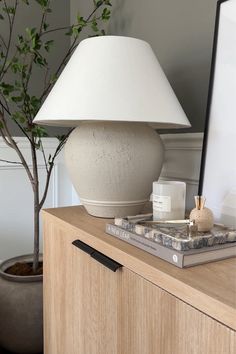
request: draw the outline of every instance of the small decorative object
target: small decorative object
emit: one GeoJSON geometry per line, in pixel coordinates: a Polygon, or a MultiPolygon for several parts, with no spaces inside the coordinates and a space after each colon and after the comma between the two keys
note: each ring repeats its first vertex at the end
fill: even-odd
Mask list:
{"type": "Polygon", "coordinates": [[[235,98],[236,76],[236,53],[235,49],[236,33],[236,0],[221,0],[217,2],[217,9],[215,27],[215,33],[212,58],[212,64],[209,88],[203,149],[199,188],[198,195],[204,195],[207,199],[207,203],[214,215],[215,222],[223,224],[229,227],[236,228],[236,167],[234,154],[236,150],[236,122],[235,118],[236,112],[235,98]]]}
{"type": "Polygon", "coordinates": [[[208,208],[205,207],[205,203],[206,199],[204,197],[200,196],[195,196],[195,202],[196,208],[193,209],[190,214],[190,220],[194,220],[198,228],[198,231],[202,232],[206,232],[211,230],[213,228],[214,224],[214,219],[212,211],[208,208]]]}
{"type": "Polygon", "coordinates": [[[185,209],[186,187],[186,183],[178,181],[162,181],[158,182],[153,182],[153,220],[167,220],[184,219],[185,215],[185,209]]]}

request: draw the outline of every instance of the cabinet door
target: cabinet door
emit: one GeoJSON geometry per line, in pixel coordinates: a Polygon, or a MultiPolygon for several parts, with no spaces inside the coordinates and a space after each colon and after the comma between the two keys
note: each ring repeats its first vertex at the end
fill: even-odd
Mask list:
{"type": "Polygon", "coordinates": [[[117,354],[117,333],[118,285],[120,282],[121,271],[113,272],[76,247],[71,244],[78,237],[69,235],[67,230],[58,227],[48,222],[45,226],[44,251],[45,266],[44,279],[44,308],[45,354],[117,354]]]}
{"type": "Polygon", "coordinates": [[[195,309],[138,275],[124,267],[115,273],[105,267],[85,253],[71,244],[79,236],[76,231],[69,230],[48,221],[45,223],[44,240],[44,314],[45,354],[236,354],[236,336],[235,332],[195,309]]]}
{"type": "Polygon", "coordinates": [[[236,333],[232,330],[214,320],[188,305],[160,288],[127,269],[123,268],[122,273],[120,289],[119,336],[119,354],[236,354],[236,333]]]}

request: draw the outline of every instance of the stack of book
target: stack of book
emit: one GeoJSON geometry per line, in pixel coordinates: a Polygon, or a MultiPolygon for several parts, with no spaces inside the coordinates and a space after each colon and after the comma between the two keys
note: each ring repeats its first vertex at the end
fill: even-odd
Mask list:
{"type": "Polygon", "coordinates": [[[178,226],[176,225],[171,226],[161,225],[145,225],[145,221],[151,220],[151,215],[131,218],[116,218],[113,223],[106,224],[106,232],[111,235],[116,237],[133,245],[181,268],[188,267],[213,261],[220,260],[236,256],[236,230],[217,225],[208,233],[198,232],[193,236],[189,236],[185,225],[178,226]]]}

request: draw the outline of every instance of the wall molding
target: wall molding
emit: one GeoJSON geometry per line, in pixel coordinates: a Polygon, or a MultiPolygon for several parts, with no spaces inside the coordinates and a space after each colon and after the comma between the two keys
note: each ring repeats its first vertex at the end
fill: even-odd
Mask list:
{"type": "MultiPolygon", "coordinates": [[[[186,182],[187,184],[197,186],[199,179],[200,163],[203,138],[203,133],[184,133],[178,134],[162,134],[161,137],[165,147],[165,160],[161,176],[162,179],[166,179],[173,180],[177,179],[186,182]]],[[[14,161],[19,161],[13,149],[6,145],[1,136],[0,139],[0,158],[12,160],[14,155],[14,161]]],[[[31,158],[29,141],[24,137],[14,137],[18,145],[23,151],[27,161],[31,158]]],[[[58,141],[56,138],[42,138],[45,149],[48,153],[52,153],[56,148],[58,141]]],[[[64,165],[64,155],[62,151],[56,161],[53,178],[58,190],[59,186],[56,184],[55,179],[58,173],[58,165],[64,165]]],[[[79,201],[72,186],[70,192],[72,205],[79,201]]],[[[10,167],[15,169],[23,167],[5,163],[0,161],[0,169],[10,167]]],[[[42,153],[38,152],[39,165],[43,167],[42,153]]],[[[56,203],[56,207],[61,204],[56,203]]]]}
{"type": "MultiPolygon", "coordinates": [[[[58,167],[59,166],[55,165],[51,175],[51,179],[52,197],[52,206],[50,207],[58,207],[58,197],[57,193],[58,189],[58,172],[57,174],[58,167]]],[[[9,163],[4,164],[0,165],[0,171],[2,170],[6,171],[10,171],[14,170],[18,171],[20,170],[24,170],[24,167],[20,165],[11,164],[9,163]]],[[[41,164],[38,164],[38,170],[41,171],[45,171],[45,166],[41,164]]],[[[32,165],[29,164],[29,168],[32,168],[32,165]]],[[[25,176],[26,178],[28,177],[26,176],[25,176]]]]}
{"type": "MultiPolygon", "coordinates": [[[[0,202],[0,259],[3,260],[17,255],[31,252],[32,248],[32,222],[29,216],[31,207],[28,203],[31,197],[31,189],[26,186],[25,181],[28,178],[22,173],[23,167],[19,165],[5,163],[0,161],[0,188],[2,179],[2,186],[0,202]],[[16,180],[16,184],[12,186],[13,181],[16,180]],[[11,201],[9,205],[9,192],[11,201]],[[24,192],[21,190],[24,185],[24,192]],[[9,177],[7,174],[9,170],[9,177]]],[[[165,160],[161,176],[162,179],[175,180],[181,180],[187,183],[187,209],[190,209],[193,204],[193,197],[197,192],[200,164],[203,134],[199,133],[189,133],[185,134],[174,134],[160,135],[165,145],[165,160]]],[[[68,177],[64,162],[64,155],[62,150],[56,161],[51,181],[50,191],[50,200],[46,207],[54,207],[79,204],[79,199],[68,177]]],[[[19,161],[15,151],[5,144],[0,136],[0,159],[15,161],[19,161]]],[[[29,142],[23,137],[15,138],[19,147],[22,151],[27,162],[31,163],[31,154],[29,142]]],[[[44,145],[46,154],[52,154],[57,145],[57,139],[53,138],[44,138],[44,145]]],[[[37,152],[40,174],[43,179],[45,168],[42,153],[37,152]]]]}
{"type": "Polygon", "coordinates": [[[161,137],[163,141],[165,146],[165,150],[194,150],[201,151],[202,149],[203,137],[203,133],[183,133],[179,134],[165,134],[161,135],[161,137]]]}
{"type": "MultiPolygon", "coordinates": [[[[58,140],[57,138],[42,138],[41,140],[43,141],[45,148],[49,148],[53,149],[56,148],[58,140]]],[[[26,137],[14,137],[15,141],[16,141],[19,148],[23,149],[27,149],[30,147],[29,142],[26,137]]],[[[0,138],[0,149],[4,148],[5,149],[11,149],[9,146],[8,147],[1,136],[0,138]]]]}
{"type": "MultiPolygon", "coordinates": [[[[182,133],[180,134],[165,134],[161,135],[165,148],[165,160],[161,177],[163,179],[177,179],[182,180],[189,184],[198,185],[201,154],[203,138],[203,133],[182,133]]],[[[19,161],[18,158],[13,149],[6,145],[2,138],[0,136],[0,159],[12,160],[19,161]]],[[[30,161],[31,157],[30,150],[30,146],[28,140],[24,137],[14,137],[20,149],[23,149],[26,160],[30,161]]],[[[57,138],[42,138],[46,152],[51,153],[55,150],[58,142],[57,138]]],[[[55,163],[56,168],[55,175],[58,173],[58,165],[64,165],[64,155],[62,151],[55,163]]],[[[0,161],[0,165],[1,169],[10,167],[16,169],[22,167],[6,163],[0,161]]],[[[38,156],[39,166],[43,166],[44,163],[42,158],[42,154],[38,151],[38,156]]],[[[71,198],[74,202],[76,200],[73,188],[71,191],[71,198]]]]}
{"type": "MultiPolygon", "coordinates": [[[[203,137],[203,133],[183,133],[179,134],[162,134],[160,135],[162,140],[163,140],[166,150],[175,149],[189,149],[193,150],[198,149],[196,150],[201,149],[202,145],[203,137]]],[[[50,148],[56,148],[58,140],[57,138],[52,138],[48,137],[50,138],[42,138],[45,147],[50,148]]],[[[26,137],[14,137],[17,143],[20,148],[29,148],[29,143],[26,137]]],[[[10,149],[10,147],[6,145],[2,137],[0,137],[0,148],[5,148],[10,149]]]]}

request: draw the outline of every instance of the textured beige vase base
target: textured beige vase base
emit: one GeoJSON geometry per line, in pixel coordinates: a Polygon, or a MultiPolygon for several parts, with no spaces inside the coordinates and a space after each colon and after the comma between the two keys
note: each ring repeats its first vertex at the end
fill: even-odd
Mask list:
{"type": "Polygon", "coordinates": [[[100,217],[106,217],[110,218],[137,214],[141,212],[152,191],[152,182],[158,179],[160,174],[163,160],[163,144],[158,134],[150,127],[144,123],[112,122],[82,122],[72,133],[67,142],[65,149],[65,158],[67,167],[73,184],[82,202],[89,214],[100,217]]]}
{"type": "Polygon", "coordinates": [[[94,204],[81,200],[82,203],[85,207],[87,211],[90,215],[95,216],[106,218],[123,217],[130,215],[136,215],[140,213],[143,209],[147,201],[140,203],[136,205],[122,205],[122,206],[118,204],[117,205],[109,204],[105,205],[101,204],[94,204]]]}

